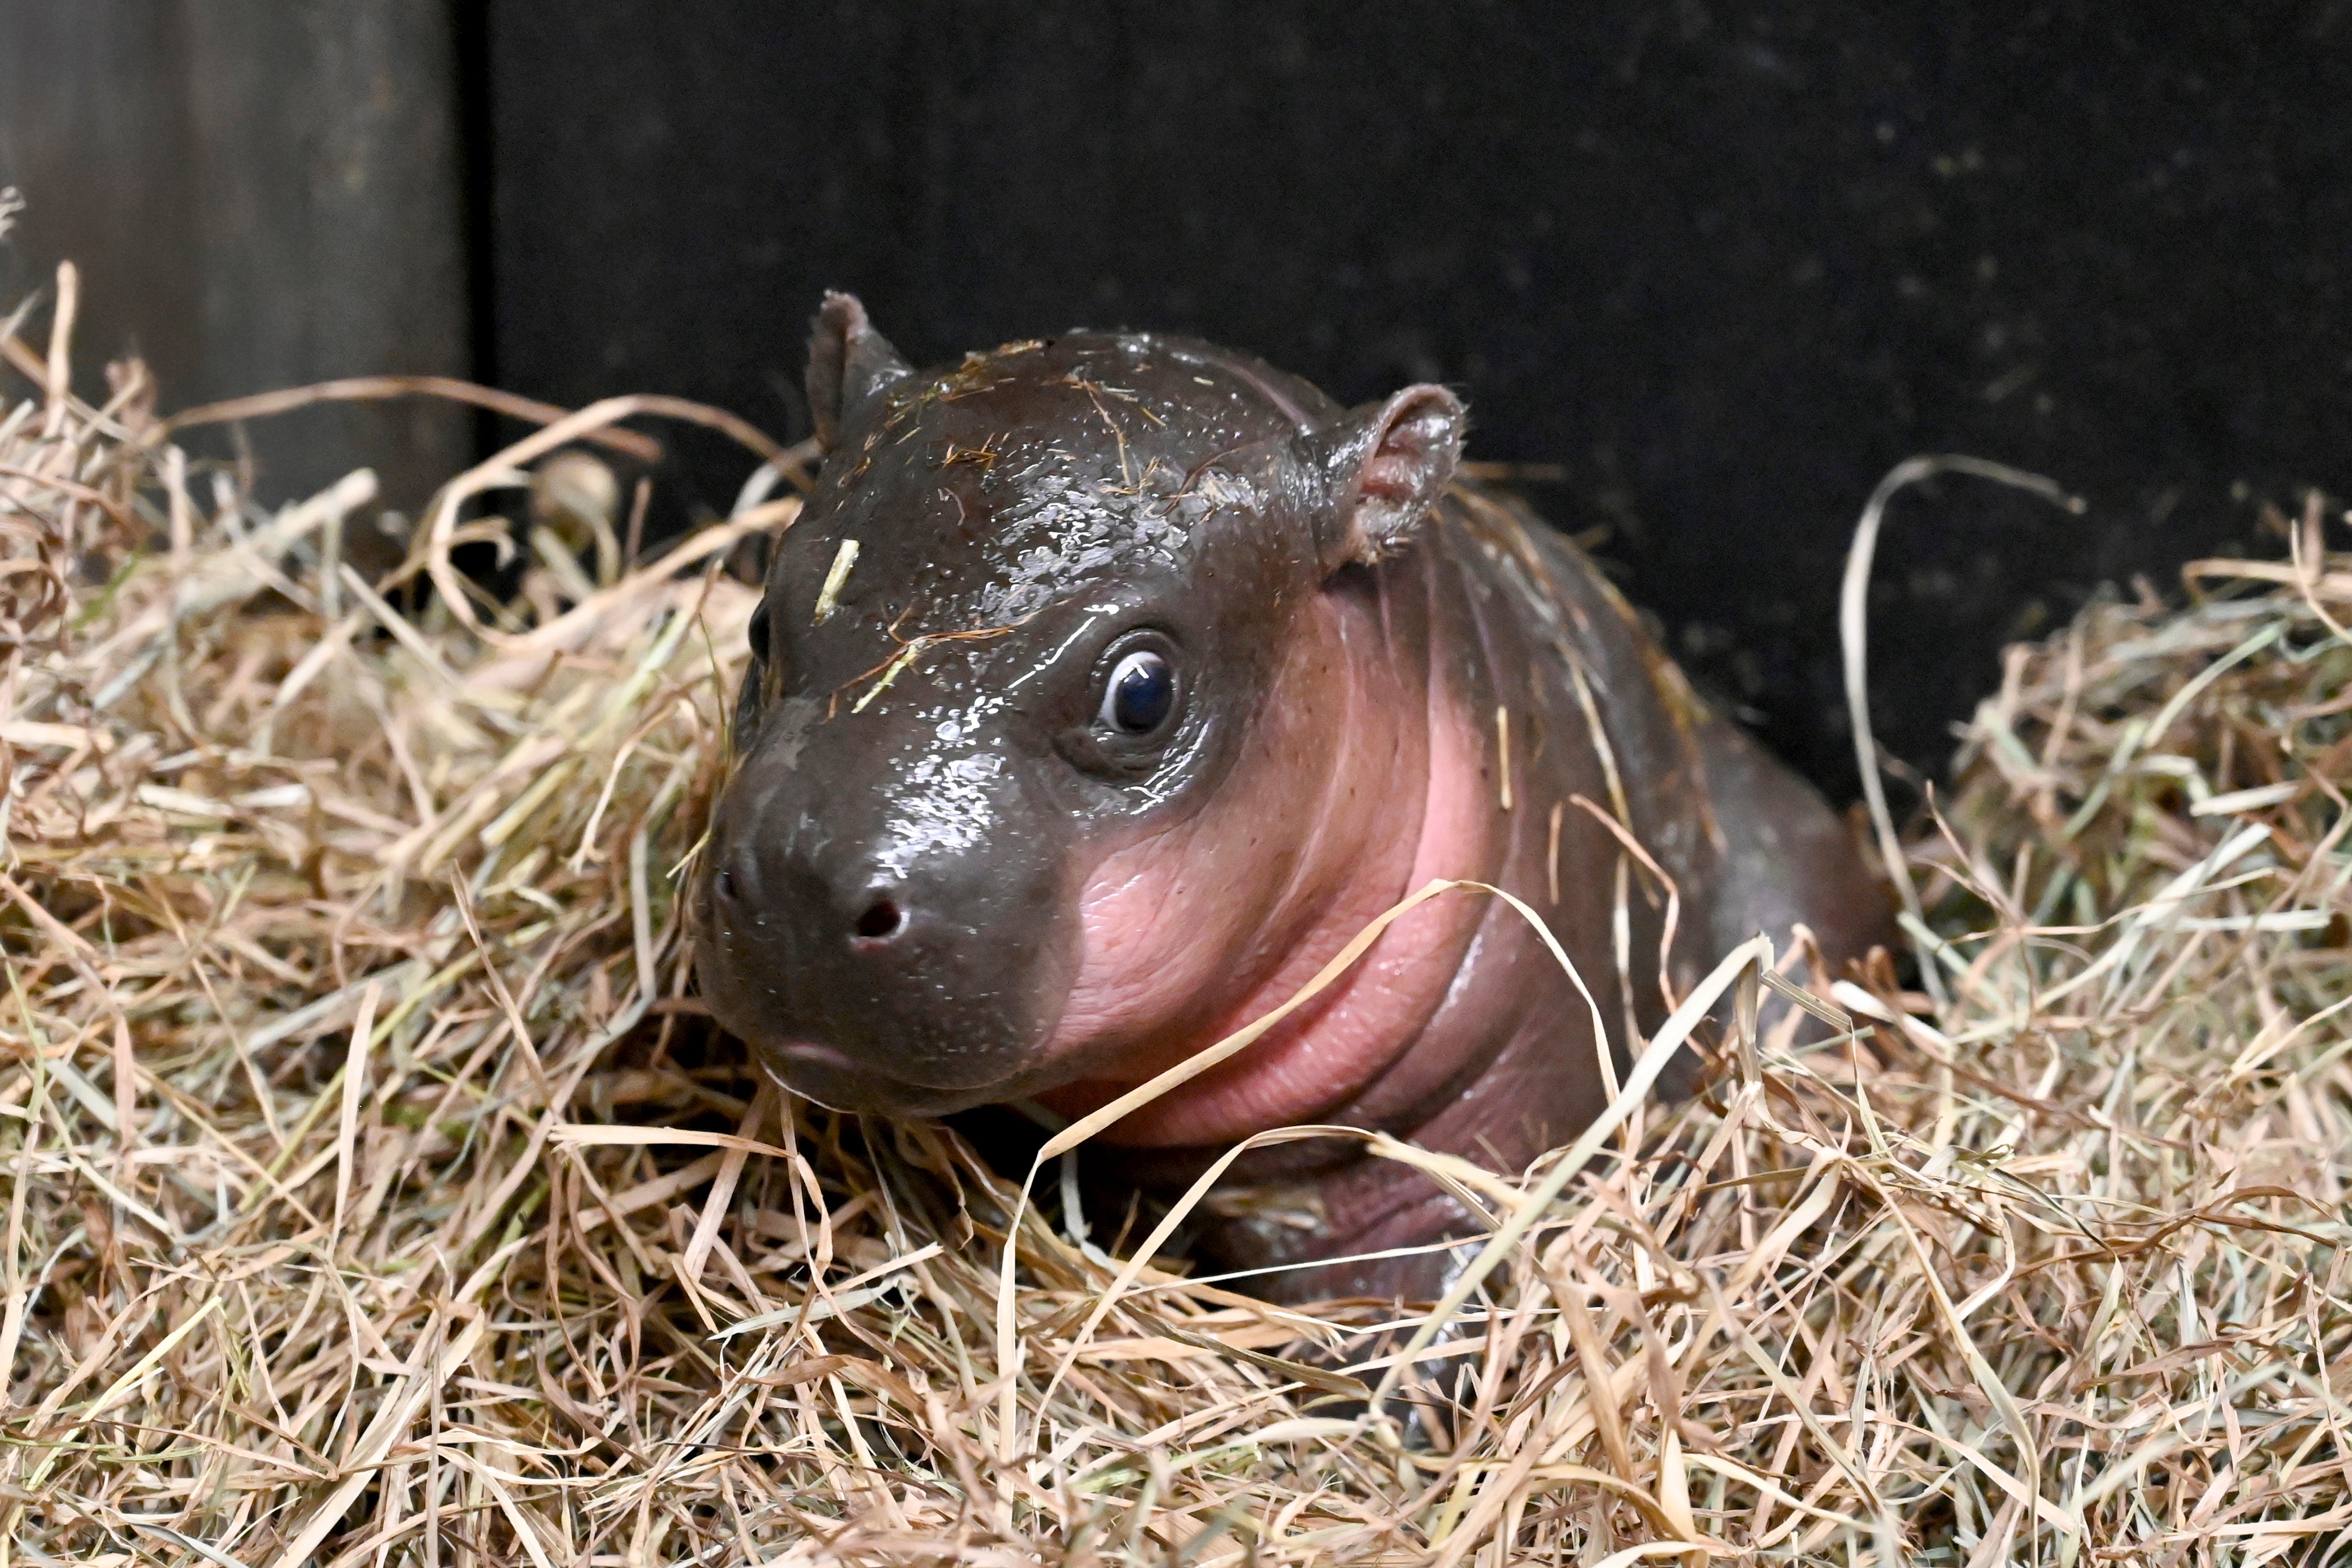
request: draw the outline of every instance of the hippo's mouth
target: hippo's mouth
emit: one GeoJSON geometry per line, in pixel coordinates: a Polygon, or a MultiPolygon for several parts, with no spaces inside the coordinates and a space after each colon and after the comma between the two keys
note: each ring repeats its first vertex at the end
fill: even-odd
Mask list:
{"type": "Polygon", "coordinates": [[[816,1041],[792,1040],[771,1044],[765,1049],[781,1064],[805,1065],[821,1071],[849,1073],[856,1070],[848,1054],[837,1047],[816,1041]]]}
{"type": "Polygon", "coordinates": [[[770,1077],[784,1089],[824,1109],[845,1113],[887,1115],[895,1119],[942,1117],[982,1105],[1000,1102],[1014,1090],[1009,1082],[947,1086],[924,1083],[875,1070],[841,1047],[817,1041],[793,1039],[758,1041],[753,1050],[770,1077]]]}

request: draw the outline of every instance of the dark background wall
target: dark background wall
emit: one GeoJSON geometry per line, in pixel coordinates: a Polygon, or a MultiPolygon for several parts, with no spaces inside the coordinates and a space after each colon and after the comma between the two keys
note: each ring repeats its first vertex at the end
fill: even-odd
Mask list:
{"type": "MultiPolygon", "coordinates": [[[[2082,519],[1958,479],[1901,502],[1883,553],[1874,650],[1881,734],[1931,769],[1955,721],[1995,680],[2000,643],[2053,625],[2098,584],[2144,573],[2168,588],[2179,563],[2224,542],[2257,549],[2259,503],[2351,484],[2343,437],[2351,427],[2352,21],[2340,3],[2231,7],[1768,1],[1743,7],[1601,0],[1573,5],[1292,4],[404,4],[442,19],[450,65],[412,79],[464,149],[446,207],[465,218],[470,361],[486,380],[562,403],[645,388],[724,403],[787,437],[808,427],[798,391],[803,326],[822,288],[855,288],[901,347],[922,360],[1081,323],[1187,330],[1255,350],[1356,400],[1418,377],[1448,380],[1470,398],[1474,458],[1549,467],[1528,491],[1565,529],[1606,531],[1602,549],[1691,668],[1837,795],[1854,788],[1835,677],[1834,580],[1856,510],[1884,470],[1916,451],[1961,450],[2046,471],[2090,500],[2082,519]]],[[[8,163],[49,78],[0,67],[0,183],[28,187],[22,247],[40,245],[41,187],[8,163]]],[[[218,225],[168,166],[131,159],[115,197],[201,236],[218,225]]],[[[674,492],[723,508],[746,466],[730,450],[677,437],[674,492]]],[[[311,90],[358,113],[375,99],[298,63],[253,92],[311,90]]],[[[308,310],[300,280],[257,274],[267,305],[308,310]]],[[[0,27],[25,7],[75,10],[72,0],[0,0],[0,27]]],[[[321,251],[297,274],[353,264],[321,251]]]]}
{"type": "Polygon", "coordinates": [[[1404,5],[1168,0],[1151,5],[864,4],[665,8],[583,0],[564,7],[495,3],[480,37],[489,89],[490,364],[517,389],[567,402],[640,384],[718,399],[797,434],[802,326],[822,287],[855,288],[903,349],[924,359],[1084,322],[1182,329],[1256,350],[1354,401],[1419,377],[1454,382],[1470,399],[1475,458],[1559,466],[1564,478],[1529,492],[1565,528],[1601,528],[1633,595],[1669,623],[1676,652],[1827,785],[1854,787],[1836,675],[1833,587],[1855,510],[1885,469],[1918,450],[1961,450],[2045,470],[2091,500],[2081,520],[1962,480],[1902,504],[1891,527],[1874,626],[1882,734],[1927,766],[1948,748],[1947,726],[1995,681],[2000,642],[2053,623],[2101,580],[2153,574],[2252,528],[2251,498],[2351,482],[2352,336],[2346,319],[2352,201],[2352,22],[2343,7],[1654,3],[1404,5]]]}
{"type": "MultiPolygon", "coordinates": [[[[136,349],[155,369],[170,408],[340,376],[390,372],[463,374],[470,362],[456,39],[445,0],[0,0],[0,187],[16,187],[26,205],[0,254],[0,320],[68,258],[81,269],[80,389],[103,397],[102,358],[136,349]]],[[[271,495],[307,494],[364,462],[378,468],[388,503],[412,510],[472,452],[474,421],[445,406],[413,402],[318,408],[248,428],[248,451],[271,495]]],[[[208,436],[199,448],[227,454],[229,442],[208,436]]]]}

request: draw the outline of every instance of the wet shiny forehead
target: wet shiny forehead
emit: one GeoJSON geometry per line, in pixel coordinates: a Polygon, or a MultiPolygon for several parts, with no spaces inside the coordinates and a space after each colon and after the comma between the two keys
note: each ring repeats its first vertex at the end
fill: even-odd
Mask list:
{"type": "Polygon", "coordinates": [[[1224,351],[1150,335],[1083,333],[1042,343],[1013,343],[900,382],[844,439],[826,467],[843,531],[911,530],[933,551],[929,564],[961,578],[971,611],[994,624],[1020,619],[1087,579],[1179,567],[1196,527],[1218,510],[1263,504],[1247,478],[1217,467],[1220,458],[1310,428],[1335,407],[1313,386],[1224,351]]]}
{"type": "Polygon", "coordinates": [[[1097,442],[1128,449],[1134,458],[1197,464],[1234,445],[1306,431],[1338,411],[1314,386],[1244,355],[1191,341],[1150,334],[1078,332],[1048,342],[1016,342],[967,356],[955,366],[917,374],[892,390],[880,412],[878,435],[886,441],[903,438],[911,422],[929,433],[970,436],[971,426],[996,426],[1015,441],[1023,437],[1075,446],[1097,442]]]}

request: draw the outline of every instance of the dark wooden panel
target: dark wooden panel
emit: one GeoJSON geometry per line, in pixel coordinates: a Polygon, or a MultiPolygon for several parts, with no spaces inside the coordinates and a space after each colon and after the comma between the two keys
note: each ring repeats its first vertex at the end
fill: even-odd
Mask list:
{"type": "MultiPolygon", "coordinates": [[[[1833,584],[1855,510],[1882,472],[1914,451],[1956,448],[2048,469],[2091,497],[2079,521],[1959,482],[1906,502],[1891,526],[1878,621],[1882,731],[1923,762],[1995,675],[1998,642],[2063,612],[2101,577],[2158,573],[2252,524],[2251,497],[2351,480],[2352,15],[2339,5],[1870,5],[1854,0],[1270,5],[1224,1],[717,5],[492,0],[487,33],[494,175],[495,363],[515,389],[569,402],[635,386],[709,397],[778,425],[792,421],[805,320],[822,287],[860,289],[883,329],[924,359],[1083,322],[1188,329],[1262,352],[1354,399],[1432,374],[1467,390],[1475,457],[1562,464],[1568,479],[1538,498],[1568,527],[1609,526],[1635,597],[1663,612],[1697,668],[1760,713],[1768,737],[1834,789],[1853,787],[1836,677],[1833,584]]],[[[722,502],[737,472],[712,454],[704,484],[722,502]]]]}
{"type": "MultiPolygon", "coordinates": [[[[18,186],[27,204],[0,259],[6,310],[66,256],[82,268],[85,369],[94,388],[100,356],[137,347],[156,367],[168,408],[345,374],[469,371],[453,21],[442,0],[0,0],[0,184],[18,186]]],[[[392,503],[412,508],[471,454],[471,419],[445,408],[416,403],[313,410],[252,426],[253,444],[273,496],[310,490],[362,462],[378,468],[392,503]]]]}

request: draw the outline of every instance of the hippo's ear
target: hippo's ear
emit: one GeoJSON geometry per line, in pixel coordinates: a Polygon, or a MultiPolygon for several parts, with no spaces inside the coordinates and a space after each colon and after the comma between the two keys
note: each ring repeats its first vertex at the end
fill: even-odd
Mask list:
{"type": "Polygon", "coordinates": [[[868,403],[913,373],[888,341],[872,328],[861,303],[854,295],[828,291],[814,324],[806,384],[820,447],[828,452],[837,444],[843,427],[868,403]]]}
{"type": "Polygon", "coordinates": [[[1363,405],[1305,438],[1311,459],[1322,469],[1329,502],[1317,521],[1318,555],[1327,573],[1352,562],[1370,563],[1402,548],[1419,523],[1454,478],[1467,416],[1460,399],[1442,385],[1420,384],[1402,389],[1381,404],[1363,405]]]}

